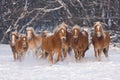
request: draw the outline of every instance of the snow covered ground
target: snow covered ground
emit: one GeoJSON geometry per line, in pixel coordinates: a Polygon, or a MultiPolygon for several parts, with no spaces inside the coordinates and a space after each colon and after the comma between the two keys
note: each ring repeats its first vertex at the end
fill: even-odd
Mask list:
{"type": "Polygon", "coordinates": [[[57,64],[50,65],[48,61],[49,60],[38,60],[34,59],[32,55],[30,54],[25,56],[25,59],[21,62],[14,62],[13,59],[11,50],[9,46],[10,45],[6,45],[0,44],[0,80],[120,80],[120,49],[118,48],[116,48],[110,47],[109,54],[109,59],[106,59],[103,54],[102,57],[102,61],[98,62],[94,57],[92,45],[91,47],[87,52],[85,58],[83,59],[79,62],[75,62],[73,55],[69,56],[68,56],[66,60],[62,62],[58,62],[57,64]]]}

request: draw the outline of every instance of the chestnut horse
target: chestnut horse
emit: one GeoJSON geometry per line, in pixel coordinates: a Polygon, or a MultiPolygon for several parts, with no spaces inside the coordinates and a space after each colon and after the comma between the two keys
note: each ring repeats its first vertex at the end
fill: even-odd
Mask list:
{"type": "Polygon", "coordinates": [[[23,35],[23,34],[19,37],[18,38],[18,33],[14,32],[11,32],[11,37],[10,44],[13,54],[14,60],[18,60],[21,61],[21,59],[25,54],[26,53],[28,48],[27,39],[26,35],[23,35]]]}
{"type": "Polygon", "coordinates": [[[28,43],[28,47],[29,47],[28,51],[32,50],[33,54],[37,59],[40,54],[38,51],[40,50],[41,44],[41,36],[40,35],[35,33],[34,29],[31,27],[27,27],[29,28],[26,28],[27,39],[28,43]]]}
{"type": "Polygon", "coordinates": [[[95,57],[98,57],[98,61],[102,60],[101,59],[102,50],[104,52],[106,59],[108,57],[108,53],[110,40],[110,36],[109,32],[106,32],[103,30],[101,22],[96,22],[94,25],[94,33],[92,37],[92,43],[94,47],[94,51],[95,57]]]}
{"type": "Polygon", "coordinates": [[[86,31],[82,31],[81,33],[80,28],[78,25],[75,25],[72,29],[72,34],[71,45],[74,51],[75,55],[76,61],[79,59],[81,59],[81,57],[84,57],[85,53],[88,49],[89,44],[88,37],[88,33],[86,31]]]}
{"type": "Polygon", "coordinates": [[[66,29],[66,41],[62,43],[62,47],[64,56],[65,59],[67,55],[67,54],[70,50],[70,46],[72,34],[71,32],[67,30],[68,26],[65,22],[63,22],[59,25],[57,25],[59,26],[55,29],[63,27],[66,29]]]}
{"type": "Polygon", "coordinates": [[[42,43],[41,47],[43,52],[43,56],[45,52],[49,53],[49,60],[53,65],[53,56],[55,52],[57,54],[57,58],[56,62],[58,62],[60,59],[62,55],[62,44],[66,39],[66,28],[62,27],[59,28],[58,26],[58,30],[57,28],[55,32],[53,35],[46,37],[42,37],[42,43]]]}

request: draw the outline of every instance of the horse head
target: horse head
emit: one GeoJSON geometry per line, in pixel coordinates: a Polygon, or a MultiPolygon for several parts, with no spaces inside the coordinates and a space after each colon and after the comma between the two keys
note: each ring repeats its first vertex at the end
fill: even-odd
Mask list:
{"type": "Polygon", "coordinates": [[[18,34],[17,32],[11,32],[10,34],[11,40],[12,47],[13,46],[15,46],[17,38],[18,39],[19,39],[18,34]]]}
{"type": "Polygon", "coordinates": [[[22,34],[20,39],[21,41],[22,46],[23,48],[27,48],[28,46],[27,42],[27,38],[25,34],[22,34]]]}
{"type": "Polygon", "coordinates": [[[27,29],[26,27],[26,32],[27,40],[30,41],[33,37],[35,33],[33,28],[32,27],[28,27],[27,29]]]}
{"type": "Polygon", "coordinates": [[[94,25],[94,29],[95,33],[99,39],[101,36],[105,37],[104,32],[102,27],[102,23],[98,21],[98,23],[97,21],[94,25]]]}
{"type": "Polygon", "coordinates": [[[65,42],[66,40],[66,28],[64,27],[59,27],[55,33],[58,33],[59,36],[62,41],[65,42]]]}
{"type": "Polygon", "coordinates": [[[80,27],[78,25],[74,25],[76,26],[73,26],[72,31],[73,37],[75,42],[79,40],[78,39],[80,32],[80,27]]]}

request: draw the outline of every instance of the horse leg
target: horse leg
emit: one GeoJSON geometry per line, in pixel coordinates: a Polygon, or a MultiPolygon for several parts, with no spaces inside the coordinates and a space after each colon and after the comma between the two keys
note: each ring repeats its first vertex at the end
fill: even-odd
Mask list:
{"type": "Polygon", "coordinates": [[[53,63],[53,55],[52,50],[49,54],[49,60],[52,65],[53,63]]]}
{"type": "Polygon", "coordinates": [[[33,56],[37,59],[38,58],[37,53],[37,49],[33,49],[32,52],[33,50],[33,56]]]}
{"type": "Polygon", "coordinates": [[[44,60],[46,58],[46,54],[45,50],[42,50],[42,56],[41,56],[44,60]]]}
{"type": "Polygon", "coordinates": [[[13,57],[15,62],[17,58],[17,57],[15,52],[13,52],[13,57]]]}
{"type": "Polygon", "coordinates": [[[102,49],[99,49],[98,52],[98,61],[102,61],[101,60],[102,49]]]}
{"type": "Polygon", "coordinates": [[[64,58],[66,58],[69,47],[67,46],[65,46],[64,58]]]}
{"type": "Polygon", "coordinates": [[[17,60],[21,61],[21,53],[18,52],[17,55],[17,60]]]}
{"type": "Polygon", "coordinates": [[[62,55],[60,49],[57,53],[57,58],[56,63],[59,61],[62,55]]]}
{"type": "Polygon", "coordinates": [[[108,54],[109,46],[105,48],[104,48],[103,52],[104,52],[106,58],[108,58],[108,54]]]}
{"type": "Polygon", "coordinates": [[[83,51],[82,57],[84,58],[85,55],[85,51],[83,51]]]}
{"type": "Polygon", "coordinates": [[[76,62],[78,59],[78,53],[77,49],[73,49],[74,51],[76,62]]]}
{"type": "Polygon", "coordinates": [[[97,59],[98,53],[97,55],[98,52],[96,48],[94,46],[94,55],[97,59]]]}
{"type": "Polygon", "coordinates": [[[83,51],[79,51],[79,61],[83,55],[83,51]]]}

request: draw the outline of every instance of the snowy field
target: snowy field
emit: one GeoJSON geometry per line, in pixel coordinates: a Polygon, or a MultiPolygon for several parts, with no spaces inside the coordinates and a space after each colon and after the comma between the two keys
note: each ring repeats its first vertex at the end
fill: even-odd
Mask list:
{"type": "Polygon", "coordinates": [[[106,59],[103,54],[102,57],[102,61],[98,62],[94,57],[92,45],[91,47],[86,53],[86,55],[84,59],[83,59],[79,62],[75,62],[75,60],[72,54],[68,56],[66,60],[62,62],[58,62],[57,64],[50,65],[48,61],[49,60],[37,60],[33,58],[32,54],[26,55],[24,60],[21,62],[14,62],[13,59],[11,50],[9,46],[10,45],[1,45],[0,43],[0,80],[120,80],[120,49],[118,48],[110,47],[109,54],[109,59],[106,59]]]}

